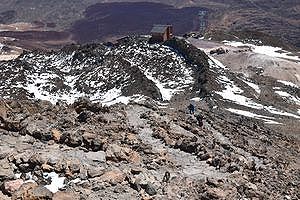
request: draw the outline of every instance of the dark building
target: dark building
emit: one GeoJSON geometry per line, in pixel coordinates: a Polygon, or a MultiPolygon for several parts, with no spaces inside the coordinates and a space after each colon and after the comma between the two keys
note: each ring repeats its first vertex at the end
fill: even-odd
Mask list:
{"type": "Polygon", "coordinates": [[[168,40],[172,38],[173,36],[173,27],[170,25],[153,25],[153,27],[151,31],[151,42],[163,42],[168,40]]]}

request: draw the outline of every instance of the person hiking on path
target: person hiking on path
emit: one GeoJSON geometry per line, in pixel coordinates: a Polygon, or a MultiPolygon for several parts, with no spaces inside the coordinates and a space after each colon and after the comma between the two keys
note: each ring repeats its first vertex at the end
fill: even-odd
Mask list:
{"type": "Polygon", "coordinates": [[[191,102],[188,107],[189,111],[190,114],[194,115],[195,111],[195,107],[191,102]]]}
{"type": "Polygon", "coordinates": [[[200,114],[198,114],[195,116],[197,120],[200,127],[204,126],[203,125],[203,116],[200,114]]]}

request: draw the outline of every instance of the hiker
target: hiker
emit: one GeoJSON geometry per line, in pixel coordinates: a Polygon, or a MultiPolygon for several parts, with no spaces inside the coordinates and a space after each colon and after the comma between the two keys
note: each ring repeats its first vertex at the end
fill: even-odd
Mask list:
{"type": "Polygon", "coordinates": [[[191,102],[188,107],[190,114],[194,115],[195,111],[195,107],[191,102]]]}
{"type": "Polygon", "coordinates": [[[168,183],[170,179],[170,173],[167,171],[166,171],[162,181],[168,183]]]}
{"type": "Polygon", "coordinates": [[[203,116],[199,114],[198,114],[195,116],[197,120],[200,127],[204,126],[203,125],[203,116]]]}

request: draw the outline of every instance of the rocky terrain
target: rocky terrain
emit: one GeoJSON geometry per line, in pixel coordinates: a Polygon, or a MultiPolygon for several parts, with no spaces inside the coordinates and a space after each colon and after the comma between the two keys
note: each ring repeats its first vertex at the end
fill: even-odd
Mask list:
{"type": "MultiPolygon", "coordinates": [[[[254,56],[262,55],[257,47],[246,48],[233,42],[215,45],[210,41],[196,41],[175,38],[163,44],[148,44],[148,37],[126,37],[113,44],[70,45],[56,52],[45,52],[41,51],[25,52],[14,61],[0,61],[0,90],[1,94],[0,107],[0,199],[166,199],[299,199],[300,170],[299,133],[300,106],[299,101],[299,82],[288,78],[282,80],[263,72],[268,65],[255,66],[248,68],[241,64],[246,71],[242,74],[234,72],[235,66],[221,64],[233,56],[248,53],[254,56]],[[191,103],[196,106],[196,115],[190,115],[186,107],[191,103]],[[196,117],[200,114],[204,119],[202,128],[196,117]],[[204,48],[204,44],[212,48],[204,48]]],[[[298,57],[283,52],[266,57],[270,60],[284,62],[291,61],[298,67],[298,57]]]]}

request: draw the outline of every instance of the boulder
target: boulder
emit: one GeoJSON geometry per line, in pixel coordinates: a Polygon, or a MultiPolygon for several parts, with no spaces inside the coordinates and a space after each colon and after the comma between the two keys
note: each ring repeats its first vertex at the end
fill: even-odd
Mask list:
{"type": "Polygon", "coordinates": [[[125,177],[124,173],[118,170],[110,170],[112,171],[108,171],[103,174],[100,178],[101,181],[109,183],[112,185],[117,185],[115,184],[122,183],[124,181],[125,177]]]}
{"type": "Polygon", "coordinates": [[[92,178],[97,177],[98,177],[104,174],[104,172],[105,168],[101,167],[89,167],[87,171],[88,176],[92,178]]]}
{"type": "Polygon", "coordinates": [[[107,150],[106,153],[106,159],[109,160],[117,162],[124,161],[125,161],[133,163],[140,163],[141,159],[139,154],[135,151],[132,150],[132,149],[124,147],[120,147],[119,145],[115,144],[111,145],[109,145],[107,150]]]}
{"type": "Polygon", "coordinates": [[[83,138],[81,132],[77,130],[78,131],[74,131],[68,134],[65,142],[66,142],[67,145],[71,147],[76,147],[81,146],[82,142],[83,142],[83,138]]]}
{"type": "Polygon", "coordinates": [[[80,112],[80,113],[77,117],[78,121],[82,123],[86,123],[88,119],[90,116],[90,112],[86,111],[84,111],[80,112]]]}
{"type": "Polygon", "coordinates": [[[0,199],[3,200],[11,200],[11,198],[6,195],[4,195],[0,190],[0,199]]]}
{"type": "Polygon", "coordinates": [[[28,124],[26,127],[26,134],[27,134],[37,139],[44,141],[48,141],[52,139],[52,134],[50,130],[49,123],[47,120],[37,120],[39,121],[32,119],[28,119],[28,124]]]}
{"type": "Polygon", "coordinates": [[[158,194],[157,193],[157,192],[154,186],[152,185],[154,184],[148,183],[147,184],[144,189],[145,189],[145,192],[149,194],[151,196],[158,194]]]}
{"type": "Polygon", "coordinates": [[[103,163],[107,162],[106,161],[106,153],[103,151],[99,151],[97,152],[89,152],[85,153],[85,158],[90,161],[98,164],[103,163]]]}
{"type": "Polygon", "coordinates": [[[221,54],[224,54],[228,52],[228,50],[226,50],[221,47],[220,48],[214,49],[210,51],[210,54],[219,54],[217,55],[221,54]]]}
{"type": "Polygon", "coordinates": [[[11,165],[8,161],[4,160],[0,160],[0,182],[8,179],[13,179],[14,177],[13,169],[11,165]]]}
{"type": "Polygon", "coordinates": [[[92,103],[89,99],[85,97],[81,97],[75,102],[74,102],[73,106],[78,114],[82,112],[87,110],[95,113],[98,112],[107,112],[109,111],[108,108],[104,107],[102,107],[102,105],[98,103],[92,103]]]}
{"type": "Polygon", "coordinates": [[[52,200],[79,200],[80,198],[79,196],[73,193],[69,192],[66,192],[60,191],[56,193],[55,193],[52,200]]]}
{"type": "Polygon", "coordinates": [[[25,182],[21,179],[17,179],[17,180],[8,181],[4,182],[3,187],[5,193],[11,195],[21,187],[24,183],[25,182]]]}
{"type": "Polygon", "coordinates": [[[45,187],[42,186],[35,188],[31,190],[29,190],[30,198],[30,199],[35,200],[52,200],[53,194],[45,187]]]}
{"type": "Polygon", "coordinates": [[[51,130],[52,136],[52,138],[57,142],[59,142],[62,134],[59,130],[55,129],[53,129],[51,130]]]}
{"type": "Polygon", "coordinates": [[[104,145],[106,141],[103,139],[97,137],[97,134],[88,132],[86,132],[81,136],[83,137],[83,141],[84,145],[87,149],[89,149],[93,151],[99,151],[104,149],[104,145]]]}
{"type": "Polygon", "coordinates": [[[30,193],[30,190],[34,189],[38,187],[37,183],[35,183],[29,182],[31,183],[26,183],[21,186],[14,194],[13,192],[12,199],[13,200],[24,200],[33,199],[30,197],[32,197],[30,193]]]}
{"type": "Polygon", "coordinates": [[[208,188],[208,190],[202,195],[202,199],[217,200],[225,200],[226,198],[226,194],[222,189],[216,188],[208,188]]]}
{"type": "Polygon", "coordinates": [[[49,165],[44,163],[44,165],[43,163],[41,167],[44,172],[49,172],[53,171],[54,168],[53,167],[49,165]]]}

